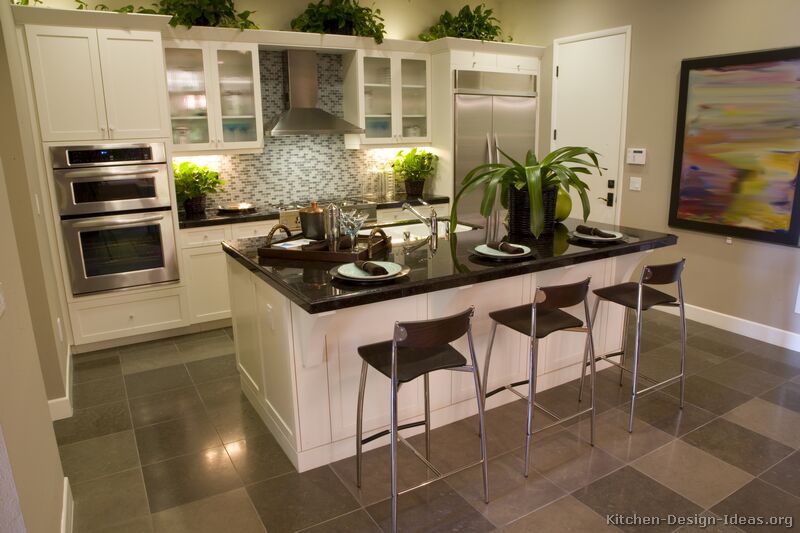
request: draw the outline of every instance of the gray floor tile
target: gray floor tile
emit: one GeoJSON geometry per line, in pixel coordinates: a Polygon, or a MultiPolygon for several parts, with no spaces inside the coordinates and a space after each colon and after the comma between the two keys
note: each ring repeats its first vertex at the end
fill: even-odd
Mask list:
{"type": "MultiPolygon", "coordinates": [[[[397,512],[398,531],[428,532],[434,531],[484,532],[493,530],[494,526],[448,485],[441,481],[400,496],[398,500],[397,512]]],[[[388,500],[369,506],[366,510],[381,527],[383,531],[391,531],[391,509],[388,500]]]]}
{"type": "Polygon", "coordinates": [[[760,396],[761,398],[796,412],[800,412],[800,383],[789,382],[764,393],[760,396]]]}
{"type": "Polygon", "coordinates": [[[758,475],[792,453],[792,448],[722,418],[719,418],[683,436],[682,440],[723,460],[753,475],[758,475]]]}
{"type": "MultiPolygon", "coordinates": [[[[671,441],[673,437],[662,431],[638,419],[634,419],[633,433],[628,433],[628,414],[615,409],[597,416],[595,445],[624,462],[633,460],[671,441]]],[[[590,435],[590,422],[587,418],[568,429],[581,437],[584,441],[588,442],[590,435]]]]}
{"type": "Polygon", "coordinates": [[[785,408],[758,398],[754,398],[726,414],[725,418],[742,426],[750,429],[793,448],[800,448],[800,413],[785,408]]]}
{"type": "Polygon", "coordinates": [[[190,362],[186,365],[194,384],[217,380],[224,377],[233,376],[238,376],[235,355],[230,354],[203,360],[190,362]]]}
{"type": "MultiPolygon", "coordinates": [[[[749,400],[751,396],[696,375],[687,377],[685,384],[685,401],[716,414],[721,415],[749,400]]],[[[663,389],[664,392],[677,398],[679,394],[679,385],[675,384],[663,389]]]]}
{"type": "MultiPolygon", "coordinates": [[[[653,363],[653,372],[648,372],[645,366],[641,371],[654,379],[662,380],[678,375],[680,371],[680,342],[674,342],[646,354],[641,361],[643,365],[653,363]]],[[[687,343],[685,366],[686,374],[691,375],[696,374],[728,360],[723,356],[708,352],[687,343]]]]}
{"type": "Polygon", "coordinates": [[[783,360],[777,360],[751,352],[746,352],[733,359],[740,363],[762,371],[767,372],[786,379],[791,379],[800,375],[800,365],[790,364],[783,360]]]}
{"type": "MultiPolygon", "coordinates": [[[[590,407],[590,377],[587,370],[587,376],[584,385],[584,395],[579,403],[578,398],[579,381],[575,380],[546,390],[537,392],[536,402],[562,418],[571,416],[590,407]]],[[[616,401],[607,403],[599,389],[605,385],[598,376],[598,393],[595,398],[597,412],[601,413],[610,409],[617,405],[616,401]]],[[[564,424],[575,423],[571,421],[564,424]]],[[[609,384],[610,389],[614,384],[609,384]]]]}
{"type": "Polygon", "coordinates": [[[76,384],[83,383],[94,380],[107,378],[121,375],[120,359],[117,352],[115,351],[106,352],[99,354],[76,355],[73,360],[73,382],[76,384]]]}
{"type": "Polygon", "coordinates": [[[263,533],[265,530],[244,488],[240,488],[187,504],[175,507],[153,514],[152,518],[155,533],[218,533],[226,531],[241,533],[263,533]]]}
{"type": "Polygon", "coordinates": [[[532,447],[532,464],[534,468],[560,487],[571,492],[586,485],[620,467],[624,464],[598,447],[594,447],[571,432],[562,432],[543,438],[534,437],[532,447]]]}
{"type": "Polygon", "coordinates": [[[184,365],[177,365],[133,374],[125,375],[125,381],[128,398],[134,398],[180,388],[189,387],[193,385],[188,373],[184,365]]]}
{"type": "Polygon", "coordinates": [[[219,435],[225,444],[234,442],[266,433],[268,429],[256,411],[245,397],[241,401],[228,403],[213,407],[207,407],[207,412],[219,435]]]}
{"type": "Polygon", "coordinates": [[[89,532],[103,529],[116,530],[118,525],[126,524],[139,517],[146,517],[148,513],[147,500],[141,472],[138,468],[118,473],[94,480],[75,484],[72,488],[75,503],[74,516],[74,530],[89,532]]]}
{"type": "Polygon", "coordinates": [[[59,447],[59,452],[65,476],[69,477],[71,485],[138,467],[139,461],[135,439],[132,431],[128,430],[78,442],[59,447]]]}
{"type": "Polygon", "coordinates": [[[550,533],[584,533],[589,532],[606,533],[619,532],[619,529],[606,523],[606,519],[573,497],[566,496],[502,528],[503,533],[531,533],[535,532],[550,533]]]}
{"type": "Polygon", "coordinates": [[[245,484],[249,484],[294,471],[294,467],[275,439],[270,433],[266,433],[242,440],[229,443],[225,447],[237,471],[245,484]]]}
{"type": "Polygon", "coordinates": [[[729,332],[710,327],[704,327],[695,334],[690,334],[687,340],[687,346],[694,347],[709,353],[726,358],[733,357],[745,351],[750,347],[750,343],[745,340],[747,338],[734,335],[729,332]]]}
{"type": "Polygon", "coordinates": [[[220,446],[142,467],[151,513],[156,513],[172,507],[189,503],[241,487],[242,483],[237,474],[224,448],[220,446]]]}
{"type": "Polygon", "coordinates": [[[194,361],[232,354],[235,352],[233,341],[222,330],[218,330],[221,334],[205,338],[195,339],[176,342],[179,351],[184,362],[194,361]]]}
{"type": "MultiPolygon", "coordinates": [[[[625,516],[657,516],[666,519],[668,515],[687,516],[702,512],[701,508],[687,499],[634,469],[629,465],[573,493],[573,496],[603,517],[618,514],[625,516]]],[[[643,527],[628,525],[617,525],[624,531],[668,532],[676,529],[674,525],[660,524],[643,527]]]]}
{"type": "Polygon", "coordinates": [[[226,404],[247,401],[242,392],[240,378],[237,376],[231,376],[213,382],[198,384],[196,388],[207,408],[214,408],[226,404]]]}
{"type": "Polygon", "coordinates": [[[304,533],[378,533],[382,531],[365,510],[360,509],[334,519],[322,523],[303,530],[304,533]]]}
{"type": "MultiPolygon", "coordinates": [[[[107,527],[101,527],[100,529],[92,530],[91,533],[153,533],[151,514],[139,516],[107,527]]],[[[75,533],[79,533],[77,529],[75,529],[75,533]]]]}
{"type": "Polygon", "coordinates": [[[747,351],[769,359],[780,362],[800,368],[800,352],[789,349],[778,345],[765,343],[754,339],[749,339],[752,345],[747,351]]]}
{"type": "Polygon", "coordinates": [[[174,343],[168,340],[132,345],[121,350],[121,361],[123,375],[132,374],[181,364],[183,361],[174,343]]]}
{"type": "Polygon", "coordinates": [[[760,478],[800,498],[800,451],[797,451],[761,475],[760,478]]]}
{"type": "MultiPolygon", "coordinates": [[[[684,401],[684,408],[680,409],[679,399],[664,393],[657,391],[637,399],[635,409],[635,417],[640,419],[672,436],[678,437],[714,419],[717,415],[684,401]]],[[[630,408],[629,404],[620,407],[621,410],[626,411],[630,408]]]]}
{"type": "Polygon", "coordinates": [[[137,447],[142,464],[146,465],[165,460],[182,455],[220,446],[222,444],[213,426],[204,414],[193,414],[189,416],[135,429],[137,447]]]}
{"type": "Polygon", "coordinates": [[[216,329],[172,337],[171,340],[177,345],[189,344],[201,342],[205,340],[221,337],[228,335],[226,331],[227,328],[218,328],[216,329]]]}
{"type": "Polygon", "coordinates": [[[129,401],[134,427],[140,427],[190,415],[204,412],[204,407],[197,392],[194,387],[187,387],[135,398],[129,401]]]}
{"type": "Polygon", "coordinates": [[[54,428],[58,445],[63,445],[81,441],[126,430],[131,428],[131,420],[127,402],[121,401],[75,410],[72,417],[55,421],[54,428]]]}
{"type": "Polygon", "coordinates": [[[493,460],[488,464],[489,476],[490,500],[487,505],[484,500],[482,469],[480,465],[447,478],[446,482],[495,526],[502,526],[540,507],[565,495],[566,492],[531,468],[527,479],[523,475],[524,462],[521,453],[512,453],[493,460]]]}
{"type": "MultiPolygon", "coordinates": [[[[755,479],[710,510],[719,515],[731,515],[735,514],[747,517],[761,517],[765,518],[774,517],[789,517],[795,526],[800,518],[800,499],[793,496],[758,479],[755,479]]],[[[736,524],[745,531],[786,531],[786,525],[767,527],[736,524]]]]}
{"type": "MultiPolygon", "coordinates": [[[[628,372],[623,377],[623,384],[620,385],[619,380],[620,370],[616,366],[603,370],[597,373],[597,386],[596,399],[599,403],[597,407],[599,413],[612,407],[616,407],[630,401],[632,381],[628,372]]],[[[587,377],[584,383],[582,402],[587,401],[590,390],[589,376],[587,372],[587,377]]]]}
{"type": "Polygon", "coordinates": [[[296,531],[342,515],[358,508],[358,504],[329,467],[325,466],[301,473],[291,473],[247,486],[247,491],[268,531],[296,531]]]}
{"type": "MultiPolygon", "coordinates": [[[[431,443],[430,462],[442,472],[448,472],[476,461],[480,459],[480,442],[477,422],[467,423],[461,421],[431,430],[431,443]]],[[[419,452],[424,453],[425,447],[424,434],[419,434],[407,439],[419,452]]],[[[489,454],[497,453],[496,449],[489,448],[489,454]]],[[[489,440],[490,430],[487,428],[487,448],[489,440]]],[[[517,445],[521,445],[522,430],[519,434],[521,438],[517,445]]],[[[515,427],[523,427],[515,423],[515,427]]],[[[506,449],[509,449],[509,444],[506,444],[506,449]]]]}
{"type": "Polygon", "coordinates": [[[740,363],[735,360],[730,360],[709,368],[699,373],[700,376],[733,389],[752,395],[758,395],[776,387],[785,381],[784,379],[769,373],[761,371],[740,363]]]}
{"type": "Polygon", "coordinates": [[[633,467],[704,508],[709,508],[737,490],[753,479],[752,475],[713,456],[681,440],[676,440],[631,463],[633,467]]]}
{"type": "Polygon", "coordinates": [[[127,399],[126,398],[122,376],[115,376],[108,378],[100,379],[87,382],[74,384],[73,389],[73,409],[81,409],[93,406],[127,399]]]}

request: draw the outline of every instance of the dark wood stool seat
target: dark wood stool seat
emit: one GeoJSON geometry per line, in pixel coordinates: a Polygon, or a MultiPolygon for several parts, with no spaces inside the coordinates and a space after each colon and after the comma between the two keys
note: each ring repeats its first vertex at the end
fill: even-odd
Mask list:
{"type": "MultiPolygon", "coordinates": [[[[583,321],[566,312],[559,309],[540,309],[537,314],[535,338],[543,338],[557,331],[583,326],[583,321]]],[[[531,324],[532,304],[527,304],[516,307],[490,312],[488,316],[498,323],[525,335],[530,335],[531,324]]]]}
{"type": "MultiPolygon", "coordinates": [[[[398,347],[397,358],[397,369],[398,381],[402,383],[409,382],[423,375],[434,371],[466,366],[468,361],[460,352],[448,344],[439,346],[415,348],[398,347]]],[[[392,352],[392,340],[361,346],[357,349],[360,356],[371,366],[387,377],[391,378],[392,352]]]]}
{"type": "MultiPolygon", "coordinates": [[[[620,284],[601,288],[594,290],[594,294],[603,299],[613,302],[631,309],[636,309],[638,304],[638,297],[640,285],[635,282],[628,282],[620,284]]],[[[654,306],[668,304],[678,302],[675,297],[646,285],[642,285],[642,310],[647,310],[654,306]]]]}

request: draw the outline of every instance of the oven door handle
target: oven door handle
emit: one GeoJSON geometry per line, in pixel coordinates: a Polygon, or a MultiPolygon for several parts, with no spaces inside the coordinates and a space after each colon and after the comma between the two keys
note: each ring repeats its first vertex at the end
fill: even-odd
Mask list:
{"type": "Polygon", "coordinates": [[[155,215],[151,216],[143,217],[132,219],[123,218],[107,219],[101,221],[85,220],[72,223],[73,228],[99,228],[115,226],[123,226],[134,225],[161,220],[164,220],[164,215],[155,215]]]}
{"type": "Polygon", "coordinates": [[[68,171],[61,174],[66,178],[113,178],[119,176],[144,175],[157,174],[161,169],[156,167],[144,167],[146,168],[126,169],[119,169],[107,168],[102,170],[93,170],[89,171],[85,170],[77,171],[68,171]]]}

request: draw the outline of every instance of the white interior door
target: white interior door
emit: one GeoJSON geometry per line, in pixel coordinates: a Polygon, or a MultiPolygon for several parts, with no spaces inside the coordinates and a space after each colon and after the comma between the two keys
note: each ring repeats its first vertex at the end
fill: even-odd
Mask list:
{"type": "MultiPolygon", "coordinates": [[[[606,170],[600,175],[596,172],[585,178],[590,187],[589,197],[591,201],[590,221],[613,224],[619,221],[619,194],[622,175],[622,148],[624,144],[625,113],[627,102],[627,87],[630,28],[626,27],[558,39],[554,41],[554,57],[551,149],[566,146],[585,146],[593,149],[601,154],[600,163],[606,170]]],[[[573,217],[580,215],[580,199],[573,193],[573,217]]]]}

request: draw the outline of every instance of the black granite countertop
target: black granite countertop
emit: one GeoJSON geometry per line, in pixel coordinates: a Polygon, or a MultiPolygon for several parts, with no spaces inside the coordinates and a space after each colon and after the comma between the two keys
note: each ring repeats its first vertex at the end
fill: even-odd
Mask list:
{"type": "Polygon", "coordinates": [[[472,251],[475,246],[485,242],[485,231],[480,229],[458,233],[454,239],[440,238],[437,252],[431,252],[427,243],[413,250],[397,243],[385,258],[375,258],[401,263],[412,267],[409,275],[387,283],[370,285],[348,283],[334,278],[328,273],[335,263],[259,258],[256,250],[267,243],[264,237],[240,239],[222,243],[225,252],[279,291],[303,309],[312,314],[409,296],[551,269],[673,245],[677,243],[677,236],[627,227],[599,226],[621,232],[626,236],[622,242],[602,245],[580,245],[569,239],[569,232],[581,221],[569,219],[558,226],[554,238],[524,243],[534,248],[534,257],[512,262],[499,262],[479,258],[472,251]]]}
{"type": "MultiPolygon", "coordinates": [[[[271,206],[264,208],[257,208],[256,212],[244,214],[218,214],[216,208],[206,210],[205,214],[188,216],[181,210],[179,214],[179,229],[185,229],[209,226],[253,222],[268,220],[278,220],[280,211],[271,206]]],[[[420,197],[408,199],[405,194],[398,193],[390,199],[382,198],[377,200],[377,209],[399,208],[405,201],[416,206],[421,205],[420,197]]],[[[445,204],[449,203],[449,196],[423,195],[422,200],[432,205],[445,204]]]]}

